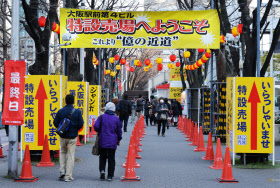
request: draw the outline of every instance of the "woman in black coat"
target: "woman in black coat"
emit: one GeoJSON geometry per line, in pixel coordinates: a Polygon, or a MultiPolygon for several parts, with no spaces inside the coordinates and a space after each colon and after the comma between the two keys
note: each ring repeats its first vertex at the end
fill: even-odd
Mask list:
{"type": "Polygon", "coordinates": [[[180,103],[178,101],[174,100],[172,103],[173,117],[174,126],[177,126],[178,122],[179,115],[182,115],[182,107],[180,103]]]}
{"type": "Polygon", "coordinates": [[[151,103],[150,105],[149,99],[147,99],[145,100],[144,109],[144,114],[146,122],[146,126],[148,126],[148,122],[149,116],[150,118],[149,112],[151,108],[151,103]]]}

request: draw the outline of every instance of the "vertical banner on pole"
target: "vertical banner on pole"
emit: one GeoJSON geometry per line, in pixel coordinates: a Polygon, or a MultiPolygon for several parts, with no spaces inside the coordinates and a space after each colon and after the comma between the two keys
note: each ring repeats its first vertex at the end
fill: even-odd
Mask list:
{"type": "Polygon", "coordinates": [[[65,84],[67,77],[59,75],[27,75],[25,82],[25,100],[24,105],[25,109],[24,118],[24,125],[22,129],[23,149],[28,144],[30,150],[42,150],[44,142],[44,136],[48,134],[49,142],[49,150],[59,150],[59,137],[56,133],[56,128],[53,124],[53,121],[59,109],[63,107],[61,100],[63,101],[66,93],[62,91],[65,90],[65,84]]]}
{"type": "Polygon", "coordinates": [[[83,117],[85,123],[84,124],[83,128],[79,131],[79,135],[86,135],[88,126],[88,109],[89,111],[87,104],[88,106],[88,98],[89,100],[88,93],[89,86],[88,82],[79,82],[71,81],[73,82],[68,82],[67,86],[68,94],[72,94],[75,98],[74,108],[75,106],[75,108],[80,110],[83,117]]]}
{"type": "Polygon", "coordinates": [[[5,125],[21,125],[23,124],[24,116],[24,87],[25,79],[26,63],[23,61],[18,61],[8,60],[4,62],[5,70],[5,84],[4,103],[2,119],[2,124],[5,125]]]}
{"type": "Polygon", "coordinates": [[[96,121],[99,115],[99,110],[101,95],[100,97],[101,87],[100,85],[90,85],[89,88],[89,120],[89,126],[92,127],[92,123],[93,117],[95,121],[96,121]]]}

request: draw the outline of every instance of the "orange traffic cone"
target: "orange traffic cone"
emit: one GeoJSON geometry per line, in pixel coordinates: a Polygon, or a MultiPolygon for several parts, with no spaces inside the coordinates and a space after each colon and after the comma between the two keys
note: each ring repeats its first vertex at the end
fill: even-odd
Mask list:
{"type": "Polygon", "coordinates": [[[7,155],[3,155],[2,146],[0,146],[0,158],[4,158],[8,156],[7,155]]]}
{"type": "Polygon", "coordinates": [[[38,177],[34,177],[32,174],[32,170],[30,156],[29,149],[29,145],[26,145],[24,158],[22,167],[21,176],[18,176],[20,177],[14,179],[14,182],[34,182],[38,180],[38,177]]]}
{"type": "Polygon", "coordinates": [[[217,178],[217,181],[220,183],[238,183],[238,181],[233,178],[232,171],[231,161],[230,156],[229,148],[227,145],[226,149],[225,158],[224,162],[222,175],[221,178],[217,178]]]}
{"type": "Polygon", "coordinates": [[[190,136],[190,127],[189,120],[187,117],[186,122],[186,134],[185,138],[189,138],[190,136]]]}
{"type": "Polygon", "coordinates": [[[195,123],[195,126],[193,136],[193,142],[190,144],[188,145],[192,145],[197,146],[198,144],[198,132],[197,123],[195,123]]]}
{"type": "Polygon", "coordinates": [[[142,141],[140,137],[139,127],[139,123],[138,123],[134,126],[136,126],[135,131],[136,142],[138,146],[142,146],[143,145],[139,142],[142,141]]]}
{"type": "MultiPolygon", "coordinates": [[[[129,148],[128,151],[128,156],[130,152],[130,154],[134,156],[132,158],[134,165],[135,163],[134,167],[136,168],[139,168],[140,166],[141,165],[137,163],[135,157],[135,152],[132,152],[132,147],[135,147],[133,146],[134,144],[134,140],[133,136],[134,138],[133,133],[130,138],[129,148]]],[[[125,168],[127,166],[127,162],[125,162],[122,166],[125,168]]]]}
{"type": "Polygon", "coordinates": [[[184,134],[184,129],[185,127],[183,119],[183,117],[182,115],[180,119],[181,121],[181,131],[180,132],[184,134]]]}
{"type": "MultiPolygon", "coordinates": [[[[126,167],[125,176],[123,176],[119,179],[122,181],[140,181],[140,177],[138,176],[136,176],[135,169],[135,159],[133,155],[136,151],[135,152],[135,147],[132,146],[134,145],[130,145],[130,147],[127,158],[127,163],[126,167]]],[[[133,137],[132,135],[131,140],[133,137]]]]}
{"type": "Polygon", "coordinates": [[[204,145],[204,141],[203,137],[202,126],[200,126],[199,137],[197,148],[194,149],[195,152],[205,152],[206,150],[205,146],[204,145]]]}
{"type": "Polygon", "coordinates": [[[186,137],[187,133],[187,122],[185,117],[183,118],[184,126],[184,134],[186,137]]]}
{"type": "Polygon", "coordinates": [[[193,141],[194,135],[194,126],[192,122],[190,120],[189,124],[190,122],[190,136],[188,140],[185,141],[193,141]]]}
{"type": "Polygon", "coordinates": [[[77,137],[77,141],[76,146],[82,146],[81,142],[80,144],[79,134],[77,137]]]}
{"type": "Polygon", "coordinates": [[[207,146],[206,155],[207,156],[201,158],[204,160],[214,160],[214,154],[213,149],[212,136],[210,131],[209,133],[207,146]]]}
{"type": "Polygon", "coordinates": [[[218,138],[217,141],[216,151],[214,160],[214,164],[211,166],[209,166],[209,168],[214,169],[223,169],[223,163],[222,152],[220,138],[218,138]]]}
{"type": "Polygon", "coordinates": [[[41,159],[41,163],[40,161],[37,165],[37,167],[51,167],[55,165],[55,164],[51,162],[49,148],[48,137],[49,136],[45,135],[44,143],[41,159]]]}
{"type": "Polygon", "coordinates": [[[93,135],[97,135],[97,133],[94,129],[94,127],[95,121],[93,117],[92,122],[92,126],[91,133],[89,134],[93,135]]]}

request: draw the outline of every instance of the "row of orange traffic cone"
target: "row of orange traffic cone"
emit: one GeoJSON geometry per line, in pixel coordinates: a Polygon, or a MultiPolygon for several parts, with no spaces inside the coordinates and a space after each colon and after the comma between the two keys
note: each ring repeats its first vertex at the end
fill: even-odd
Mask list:
{"type": "Polygon", "coordinates": [[[136,159],[141,159],[141,156],[137,153],[143,151],[138,147],[143,145],[139,142],[143,140],[140,139],[145,137],[143,136],[146,135],[145,130],[144,118],[142,115],[138,121],[136,121],[136,122],[130,138],[129,147],[128,152],[127,159],[126,163],[123,164],[123,167],[126,168],[125,172],[125,176],[122,176],[120,179],[125,182],[129,181],[140,181],[140,177],[138,176],[136,176],[135,168],[139,168],[140,166],[141,165],[136,162],[136,159]]]}
{"type": "Polygon", "coordinates": [[[189,139],[185,141],[192,141],[191,145],[198,146],[193,150],[196,152],[205,152],[206,150],[206,156],[201,158],[204,160],[214,160],[214,164],[211,166],[209,166],[209,168],[214,169],[223,169],[222,175],[221,178],[217,178],[217,181],[221,183],[238,183],[238,181],[233,178],[232,171],[230,155],[229,149],[228,145],[226,148],[225,159],[224,164],[223,162],[221,145],[220,138],[218,138],[215,156],[214,157],[212,138],[211,132],[209,133],[208,138],[207,149],[205,149],[203,135],[202,128],[200,125],[199,135],[198,133],[198,129],[197,124],[190,120],[180,115],[178,125],[178,129],[184,134],[186,138],[190,138],[189,139]]]}

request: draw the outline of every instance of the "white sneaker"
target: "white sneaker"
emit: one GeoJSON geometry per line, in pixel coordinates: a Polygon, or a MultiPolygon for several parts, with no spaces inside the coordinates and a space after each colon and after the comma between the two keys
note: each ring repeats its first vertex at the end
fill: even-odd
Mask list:
{"type": "Polygon", "coordinates": [[[63,181],[68,182],[74,181],[74,178],[72,176],[70,179],[66,178],[68,179],[64,178],[66,179],[63,181]]]}

